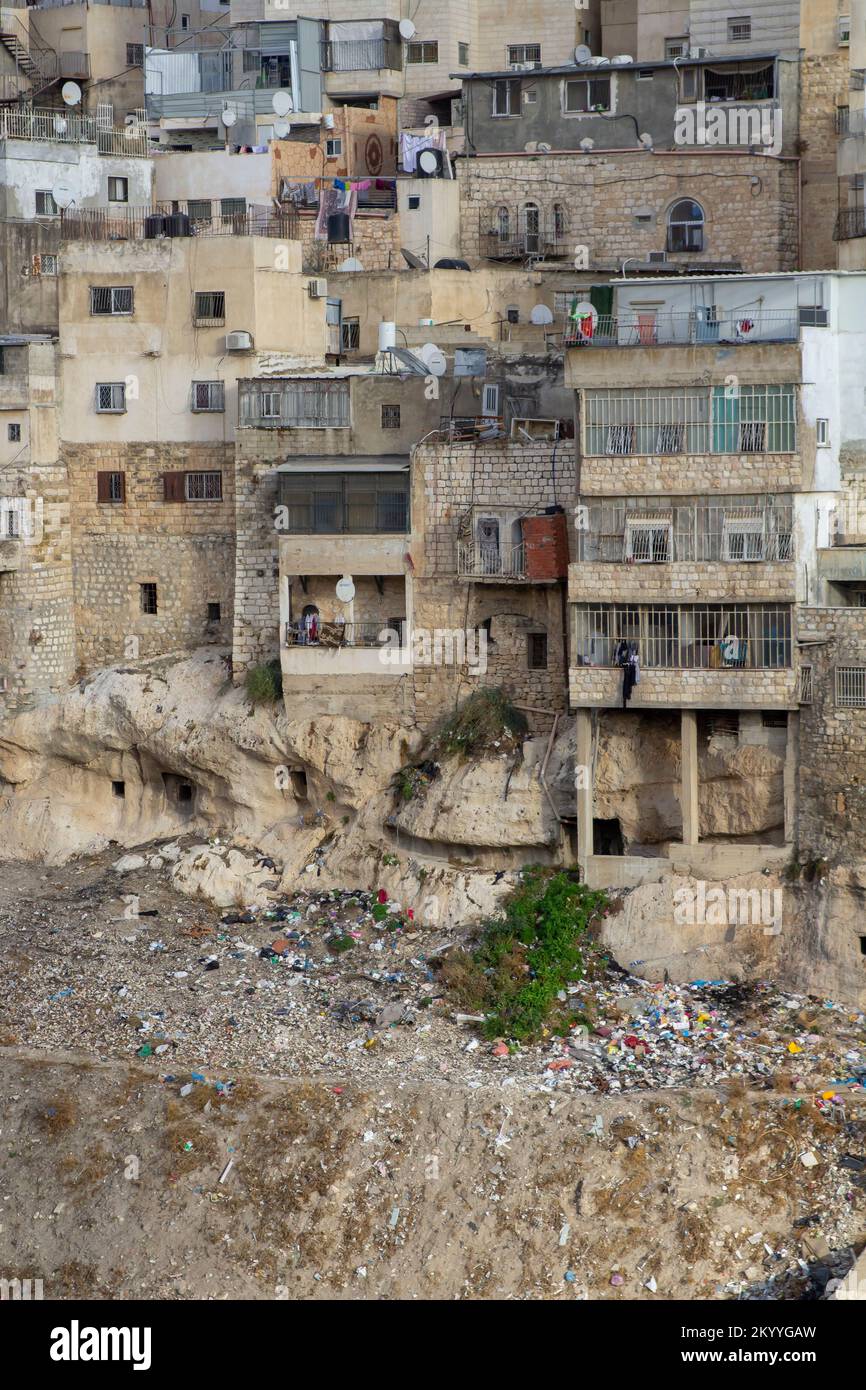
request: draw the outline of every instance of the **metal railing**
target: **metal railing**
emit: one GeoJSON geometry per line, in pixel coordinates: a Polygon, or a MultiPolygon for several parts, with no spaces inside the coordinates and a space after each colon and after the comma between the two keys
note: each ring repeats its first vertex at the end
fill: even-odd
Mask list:
{"type": "Polygon", "coordinates": [[[482,228],[479,232],[479,249],[481,256],[490,259],[523,259],[535,256],[555,257],[570,254],[571,242],[565,229],[558,230],[518,231],[503,234],[489,228],[489,220],[482,215],[482,228]]]}
{"type": "Polygon", "coordinates": [[[208,220],[191,217],[182,203],[176,210],[169,204],[159,204],[153,207],[70,209],[62,213],[62,238],[66,240],[105,241],[127,241],[163,239],[172,237],[259,236],[295,240],[299,238],[299,220],[294,210],[280,213],[266,207],[249,209],[243,214],[212,215],[208,220]]]}
{"type": "Polygon", "coordinates": [[[402,645],[402,632],[388,625],[387,620],[339,623],[319,620],[316,625],[314,638],[303,618],[294,623],[285,623],[284,642],[286,647],[314,646],[320,648],[341,648],[345,647],[372,648],[402,645]]]}
{"type": "Polygon", "coordinates": [[[792,562],[795,557],[792,507],[748,497],[726,499],[724,505],[708,505],[675,498],[655,497],[588,502],[578,509],[577,556],[580,563],[661,564],[683,562],[792,562]]]}
{"type": "Polygon", "coordinates": [[[798,685],[798,702],[802,705],[810,705],[813,701],[813,667],[809,664],[805,664],[800,666],[798,685]]]}
{"type": "Polygon", "coordinates": [[[793,453],[797,450],[796,393],[795,385],[749,385],[730,391],[724,386],[669,388],[606,388],[586,390],[584,394],[584,451],[586,456],[666,456],[704,454],[720,455],[793,453]]]}
{"type": "Polygon", "coordinates": [[[648,669],[719,670],[743,669],[752,670],[790,668],[792,664],[791,608],[787,606],[751,604],[689,605],[576,605],[573,616],[573,661],[576,666],[611,667],[618,665],[617,650],[621,643],[635,643],[641,666],[648,669]]]}
{"type": "Polygon", "coordinates": [[[388,69],[400,71],[402,67],[402,44],[382,38],[367,40],[329,40],[321,42],[321,66],[323,72],[346,72],[388,69]]]}
{"type": "Polygon", "coordinates": [[[504,433],[504,418],[500,416],[480,416],[440,417],[439,431],[454,442],[467,441],[487,437],[501,437],[504,433]]]}
{"type": "Polygon", "coordinates": [[[457,551],[458,567],[458,576],[479,578],[492,577],[517,578],[526,576],[526,564],[525,546],[523,542],[510,545],[500,545],[478,542],[458,541],[457,551]]]}
{"type": "Polygon", "coordinates": [[[566,347],[642,347],[664,345],[714,343],[738,344],[759,341],[797,341],[800,326],[798,311],[725,310],[709,307],[685,312],[662,312],[632,313],[586,317],[583,323],[569,319],[562,342],[566,347]]]}
{"type": "Polygon", "coordinates": [[[839,241],[866,236],[866,208],[841,209],[837,214],[833,237],[834,241],[839,241]]]}
{"type": "Polygon", "coordinates": [[[145,126],[133,123],[121,129],[106,127],[97,117],[65,110],[24,109],[0,107],[0,139],[15,139],[37,141],[58,142],[66,144],[91,143],[96,145],[98,153],[128,157],[147,157],[151,154],[145,126]]]}
{"type": "Polygon", "coordinates": [[[349,380],[304,379],[298,378],[292,381],[270,379],[240,384],[238,395],[238,426],[261,428],[347,428],[351,425],[349,380]]]}

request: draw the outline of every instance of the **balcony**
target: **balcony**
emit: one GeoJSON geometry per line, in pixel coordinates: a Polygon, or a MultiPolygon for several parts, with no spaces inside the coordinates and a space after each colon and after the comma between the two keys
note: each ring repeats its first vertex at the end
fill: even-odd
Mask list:
{"type": "Polygon", "coordinates": [[[90,78],[91,72],[89,53],[83,52],[70,51],[60,53],[58,57],[59,67],[59,75],[62,80],[86,80],[90,78]]]}
{"type": "Polygon", "coordinates": [[[464,516],[459,525],[456,552],[458,578],[474,582],[550,584],[566,579],[568,572],[568,540],[565,513],[558,507],[532,512],[514,505],[498,507],[475,507],[464,516]]]}
{"type": "Polygon", "coordinates": [[[386,69],[400,71],[402,67],[402,43],[381,38],[366,40],[324,40],[321,45],[321,70],[326,73],[335,72],[375,71],[386,69]]]}
{"type": "Polygon", "coordinates": [[[223,214],[213,211],[203,212],[205,201],[194,203],[165,203],[147,207],[116,207],[66,210],[62,215],[62,239],[100,242],[152,240],[175,237],[250,236],[276,237],[285,240],[299,240],[298,214],[291,208],[279,212],[266,206],[248,208],[244,213],[223,214]]]}
{"type": "Polygon", "coordinates": [[[239,382],[239,426],[245,428],[288,429],[350,429],[350,388],[348,380],[297,378],[292,380],[265,379],[239,382]]]}
{"type": "Polygon", "coordinates": [[[58,142],[66,144],[92,143],[96,145],[98,153],[131,157],[149,157],[150,152],[145,125],[131,124],[121,129],[106,127],[99,118],[66,110],[49,110],[0,108],[0,139],[58,142]]]}
{"type": "Polygon", "coordinates": [[[462,578],[469,578],[477,580],[526,580],[526,548],[523,542],[512,545],[496,546],[460,541],[458,545],[458,575],[462,578]]]}
{"type": "Polygon", "coordinates": [[[573,246],[563,219],[558,218],[549,226],[544,226],[540,212],[538,222],[534,219],[519,225],[510,212],[507,218],[502,215],[505,209],[495,209],[480,212],[479,217],[479,254],[484,258],[498,260],[524,260],[530,258],[557,258],[572,254],[573,246]]]}
{"type": "Polygon", "coordinates": [[[800,326],[799,311],[779,311],[731,312],[710,305],[687,312],[665,312],[627,313],[586,318],[582,324],[570,320],[563,336],[563,346],[575,348],[614,348],[709,344],[739,345],[748,343],[798,341],[800,326]]]}
{"type": "Polygon", "coordinates": [[[842,209],[837,213],[833,236],[835,241],[840,241],[859,238],[866,236],[866,207],[842,209]]]}

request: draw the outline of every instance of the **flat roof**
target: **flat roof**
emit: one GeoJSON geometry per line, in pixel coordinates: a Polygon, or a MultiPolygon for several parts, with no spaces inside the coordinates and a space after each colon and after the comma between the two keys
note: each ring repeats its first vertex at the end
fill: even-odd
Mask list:
{"type": "MultiPolygon", "coordinates": [[[[866,275],[866,270],[823,270],[782,272],[717,274],[709,273],[705,275],[694,273],[688,276],[684,283],[712,280],[725,283],[749,281],[813,279],[817,277],[830,276],[839,277],[850,276],[854,277],[866,275]]],[[[647,277],[619,277],[613,279],[612,284],[645,284],[647,277]]],[[[685,278],[681,276],[671,277],[657,277],[654,281],[655,285],[673,284],[682,285],[685,278]]]]}
{"type": "Polygon", "coordinates": [[[710,66],[718,64],[737,64],[770,61],[785,56],[778,51],[764,53],[751,53],[747,55],[724,55],[693,58],[685,56],[675,59],[632,61],[628,63],[615,63],[611,61],[601,64],[563,64],[530,68],[517,67],[493,70],[478,70],[466,73],[449,73],[450,78],[465,81],[525,77],[539,77],[568,74],[590,75],[602,75],[618,71],[657,69],[661,70],[670,69],[676,71],[685,66],[710,66]]]}

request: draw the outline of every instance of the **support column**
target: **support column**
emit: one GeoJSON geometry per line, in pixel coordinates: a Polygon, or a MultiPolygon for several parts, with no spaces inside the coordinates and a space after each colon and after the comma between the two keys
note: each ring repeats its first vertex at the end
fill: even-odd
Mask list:
{"type": "Polygon", "coordinates": [[[575,784],[577,811],[577,858],[582,878],[586,882],[589,857],[593,854],[593,822],[594,796],[592,754],[592,714],[590,709],[580,708],[576,712],[575,784]]]}
{"type": "Polygon", "coordinates": [[[788,711],[786,754],[783,777],[784,823],[784,839],[786,844],[793,844],[797,837],[798,779],[799,757],[799,711],[788,711]]]}
{"type": "Polygon", "coordinates": [[[681,713],[681,777],[682,843],[686,845],[696,845],[699,840],[698,768],[697,725],[697,711],[683,709],[681,713]]]}

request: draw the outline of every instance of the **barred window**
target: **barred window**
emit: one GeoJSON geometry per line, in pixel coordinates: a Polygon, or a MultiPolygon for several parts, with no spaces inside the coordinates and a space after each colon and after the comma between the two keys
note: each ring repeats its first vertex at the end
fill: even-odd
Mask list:
{"type": "Polygon", "coordinates": [[[752,30],[751,16],[742,16],[740,17],[728,18],[727,25],[727,36],[729,42],[746,41],[751,40],[752,30]]]}
{"type": "Polygon", "coordinates": [[[381,409],[381,425],[382,429],[399,429],[401,422],[401,409],[399,404],[382,404],[381,409]]]}
{"type": "Polygon", "coordinates": [[[358,352],[360,345],[360,322],[358,317],[342,318],[341,325],[341,352],[358,352]]]}
{"type": "Polygon", "coordinates": [[[193,381],[192,386],[192,410],[197,413],[206,412],[224,412],[224,383],[220,381],[211,381],[199,382],[193,381]]]}
{"type": "Polygon", "coordinates": [[[837,667],[835,671],[835,693],[837,707],[866,709],[866,665],[858,667],[837,667]]]}
{"type": "Polygon", "coordinates": [[[17,422],[13,422],[8,425],[7,430],[8,442],[21,442],[21,424],[17,422]]]}
{"type": "Polygon", "coordinates": [[[813,669],[811,664],[804,664],[800,666],[799,679],[799,703],[802,705],[808,705],[812,704],[813,698],[813,669]]]}
{"type": "Polygon", "coordinates": [[[126,62],[128,66],[142,66],[144,61],[144,45],[137,43],[126,43],[126,62]]]}
{"type": "Polygon", "coordinates": [[[588,456],[619,455],[776,453],[796,451],[796,398],[794,385],[770,386],[742,386],[730,392],[726,387],[607,389],[586,392],[585,448],[588,456]]]}
{"type": "Polygon", "coordinates": [[[134,300],[132,287],[115,287],[91,286],[90,293],[91,302],[90,307],[91,315],[124,315],[133,313],[134,300]]]}
{"type": "Polygon", "coordinates": [[[348,427],[350,423],[350,388],[347,380],[298,379],[282,381],[279,387],[273,386],[264,389],[257,383],[250,383],[240,387],[240,423],[247,426],[266,425],[288,428],[331,428],[348,427]]]}
{"type": "Polygon", "coordinates": [[[126,409],[125,392],[125,383],[120,382],[100,383],[96,385],[96,409],[98,413],[124,413],[126,409]]]}
{"type": "Polygon", "coordinates": [[[212,215],[212,205],[211,200],[189,200],[187,204],[188,215],[192,223],[201,223],[211,221],[212,215]]]}
{"type": "Polygon", "coordinates": [[[438,41],[415,41],[407,44],[407,63],[412,64],[429,64],[438,62],[438,41]]]}
{"type": "Polygon", "coordinates": [[[280,475],[280,504],[288,510],[287,530],[291,533],[357,534],[404,533],[409,530],[409,471],[364,473],[286,473],[280,475]]]}
{"type": "Polygon", "coordinates": [[[148,614],[156,614],[158,610],[157,589],[157,584],[153,582],[148,582],[139,584],[140,594],[140,603],[141,611],[148,614]]]}
{"type": "Polygon", "coordinates": [[[791,611],[790,606],[747,604],[690,605],[574,605],[574,648],[576,665],[607,667],[616,665],[616,654],[620,641],[636,643],[641,663],[644,668],[699,669],[789,669],[792,663],[791,611]]]}
{"type": "Polygon", "coordinates": [[[240,198],[224,198],[220,200],[220,212],[223,219],[231,219],[246,215],[246,199],[242,197],[240,198]]]}
{"type": "Polygon", "coordinates": [[[586,519],[577,536],[578,559],[582,562],[663,561],[668,558],[677,562],[762,560],[773,562],[789,562],[794,559],[793,510],[789,499],[755,495],[730,495],[719,505],[701,497],[658,495],[589,501],[585,506],[586,519]],[[651,543],[646,533],[665,531],[668,539],[656,534],[651,543]]]}
{"type": "Polygon", "coordinates": [[[185,476],[185,495],[187,501],[217,501],[222,500],[222,475],[220,471],[211,472],[187,472],[185,476]]]}
{"type": "Polygon", "coordinates": [[[200,324],[221,325],[225,320],[225,293],[221,291],[213,291],[209,292],[195,292],[194,315],[196,323],[200,324]]]}
{"type": "Polygon", "coordinates": [[[507,62],[509,66],[520,65],[527,63],[541,64],[541,46],[536,44],[507,45],[507,62]]]}

